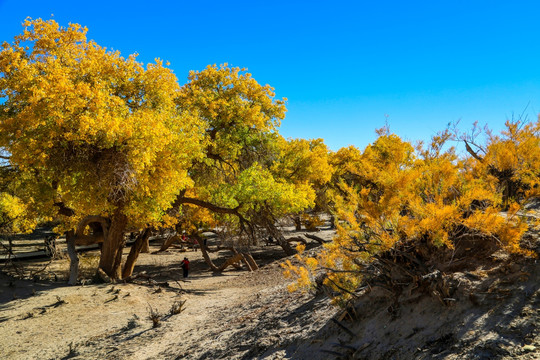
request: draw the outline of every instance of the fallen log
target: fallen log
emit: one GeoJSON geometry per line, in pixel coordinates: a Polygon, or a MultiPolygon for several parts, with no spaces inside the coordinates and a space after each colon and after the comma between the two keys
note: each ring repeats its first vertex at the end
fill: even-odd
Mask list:
{"type": "Polygon", "coordinates": [[[305,236],[310,239],[314,240],[322,244],[330,242],[331,241],[325,240],[315,235],[310,234],[306,233],[304,233],[304,237],[305,236]]]}
{"type": "Polygon", "coordinates": [[[286,239],[288,243],[293,242],[299,242],[305,245],[307,245],[307,241],[303,238],[299,236],[294,236],[296,237],[293,237],[286,239]]]}

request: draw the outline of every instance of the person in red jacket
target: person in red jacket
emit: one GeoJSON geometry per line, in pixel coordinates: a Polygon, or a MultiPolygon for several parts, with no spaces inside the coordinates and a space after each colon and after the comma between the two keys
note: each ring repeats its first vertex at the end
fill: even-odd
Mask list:
{"type": "Polygon", "coordinates": [[[188,277],[189,269],[189,261],[187,257],[184,257],[184,259],[180,264],[183,270],[183,277],[186,278],[188,277]]]}

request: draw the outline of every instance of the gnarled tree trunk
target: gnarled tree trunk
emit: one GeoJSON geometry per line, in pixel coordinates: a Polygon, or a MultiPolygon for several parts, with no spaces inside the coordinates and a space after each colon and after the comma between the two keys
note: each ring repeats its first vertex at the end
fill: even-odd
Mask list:
{"type": "Polygon", "coordinates": [[[327,240],[325,240],[315,235],[310,234],[306,233],[303,235],[306,236],[306,237],[314,240],[318,242],[322,245],[322,244],[330,242],[327,240]]]}
{"type": "Polygon", "coordinates": [[[139,233],[135,242],[132,246],[129,254],[124,265],[122,273],[122,278],[124,279],[132,275],[135,264],[140,252],[142,252],[146,244],[148,244],[148,240],[151,234],[151,228],[146,228],[140,233],[139,233]]]}
{"type": "Polygon", "coordinates": [[[214,264],[212,260],[211,260],[206,248],[203,245],[203,241],[199,236],[195,236],[196,241],[199,243],[203,257],[205,261],[213,272],[219,272],[223,271],[221,270],[214,264]]]}
{"type": "Polygon", "coordinates": [[[174,235],[167,238],[166,239],[162,245],[159,250],[159,252],[165,251],[176,242],[181,242],[181,238],[177,235],[174,235]]]}
{"type": "Polygon", "coordinates": [[[243,254],[246,260],[249,264],[252,271],[258,270],[259,268],[251,254],[245,253],[243,254]]]}
{"type": "Polygon", "coordinates": [[[241,262],[245,262],[245,258],[244,258],[243,254],[237,253],[239,254],[236,254],[232,257],[228,259],[219,267],[217,271],[220,272],[224,271],[228,266],[234,266],[234,264],[241,262]]]}
{"type": "Polygon", "coordinates": [[[104,239],[99,266],[111,279],[121,279],[120,267],[122,252],[124,244],[124,234],[127,224],[127,218],[120,209],[116,209],[112,216],[109,230],[107,235],[104,239]]]}
{"type": "Polygon", "coordinates": [[[87,216],[81,220],[78,225],[76,231],[72,230],[66,232],[67,249],[70,260],[70,276],[68,282],[71,285],[75,285],[77,281],[79,260],[75,246],[78,245],[87,245],[99,243],[102,243],[107,235],[109,226],[107,219],[100,216],[87,216]],[[92,234],[86,234],[84,233],[87,226],[92,227],[92,234]]]}

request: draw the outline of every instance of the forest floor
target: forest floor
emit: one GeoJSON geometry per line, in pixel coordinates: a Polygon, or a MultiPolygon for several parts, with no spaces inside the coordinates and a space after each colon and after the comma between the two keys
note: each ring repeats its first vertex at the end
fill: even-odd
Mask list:
{"type": "MultiPolygon", "coordinates": [[[[203,261],[200,251],[181,252],[178,248],[160,253],[141,254],[134,273],[145,273],[131,283],[71,285],[65,284],[69,264],[67,259],[56,260],[32,280],[18,279],[7,269],[0,273],[0,359],[335,359],[540,359],[540,262],[531,259],[514,262],[494,260],[491,266],[448,275],[445,280],[454,285],[453,300],[445,305],[437,297],[425,292],[411,292],[397,301],[382,288],[375,288],[361,296],[349,312],[335,308],[324,294],[289,293],[280,265],[284,261],[282,250],[275,245],[254,249],[253,255],[261,269],[254,272],[230,269],[215,276],[203,261]],[[189,279],[183,280],[179,264],[185,255],[192,264],[189,279]],[[151,311],[159,314],[160,326],[154,328],[149,316],[151,311]],[[186,301],[180,314],[169,314],[173,305],[186,301]]],[[[82,274],[89,276],[97,267],[98,253],[94,252],[81,255],[82,274]]],[[[20,271],[28,272],[43,267],[44,261],[19,262],[20,271]]],[[[212,253],[217,264],[228,256],[227,252],[212,253]]],[[[316,233],[320,238],[331,239],[334,233],[328,230],[316,233]]],[[[160,243],[152,243],[151,252],[159,248],[160,243]]],[[[311,252],[318,249],[313,242],[311,252]]],[[[302,235],[291,231],[290,236],[302,235]]],[[[537,252],[540,242],[536,236],[537,252]]]]}

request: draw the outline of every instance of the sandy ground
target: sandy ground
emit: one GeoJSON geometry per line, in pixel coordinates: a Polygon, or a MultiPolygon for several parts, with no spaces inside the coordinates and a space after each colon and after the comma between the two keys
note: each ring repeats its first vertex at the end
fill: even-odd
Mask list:
{"type": "MultiPolygon", "coordinates": [[[[297,293],[291,294],[286,290],[287,280],[283,278],[279,262],[272,259],[283,257],[282,251],[277,245],[257,249],[252,253],[262,269],[252,273],[231,268],[218,276],[209,271],[199,251],[180,252],[177,248],[159,254],[141,254],[135,272],[143,272],[150,278],[140,277],[134,283],[69,286],[64,284],[68,265],[67,260],[57,261],[38,276],[56,277],[58,282],[18,280],[5,276],[0,279],[0,352],[2,359],[56,359],[65,358],[95,359],[222,358],[245,358],[254,348],[259,352],[273,346],[277,338],[283,336],[294,340],[294,330],[303,338],[319,330],[337,310],[330,306],[328,300],[323,298],[319,301],[322,305],[320,321],[292,330],[288,322],[264,324],[271,330],[268,334],[259,334],[257,339],[240,339],[235,336],[239,330],[259,322],[265,311],[271,313],[276,319],[281,316],[280,310],[290,315],[309,300],[309,295],[297,293]],[[179,263],[185,255],[191,260],[190,278],[183,280],[179,263]],[[149,318],[150,308],[161,315],[160,327],[154,328],[149,318]],[[184,301],[184,311],[175,315],[169,314],[173,304],[184,301]],[[232,340],[235,344],[226,344],[232,340]]],[[[84,272],[91,273],[93,266],[97,265],[97,254],[85,254],[81,260],[84,272]]],[[[223,261],[228,254],[224,251],[212,255],[217,262],[223,261]]],[[[319,236],[331,238],[332,232],[321,232],[319,236]]],[[[159,249],[159,243],[151,245],[151,252],[159,249]]],[[[37,269],[41,264],[33,263],[26,267],[37,269]]]]}
{"type": "MultiPolygon", "coordinates": [[[[382,288],[374,288],[362,294],[348,314],[332,305],[324,294],[288,293],[279,263],[284,260],[282,251],[275,246],[257,248],[252,254],[262,268],[255,272],[229,270],[220,275],[212,275],[198,252],[181,252],[175,249],[159,254],[142,254],[135,271],[145,273],[149,278],[139,277],[134,283],[66,286],[62,277],[67,275],[68,261],[57,261],[38,276],[49,280],[18,280],[4,275],[0,277],[0,359],[342,359],[540,359],[540,260],[494,261],[491,267],[444,275],[444,281],[453,289],[451,305],[444,305],[427,291],[412,291],[397,300],[382,288]],[[193,264],[189,280],[182,279],[179,263],[187,255],[193,264]],[[150,308],[160,314],[160,326],[154,329],[149,318],[150,308]],[[185,301],[183,313],[170,315],[171,306],[179,301],[185,301]]],[[[90,274],[97,263],[97,256],[86,255],[82,262],[83,272],[90,274]]],[[[218,264],[226,258],[227,252],[212,254],[218,264]]],[[[319,236],[329,239],[333,233],[322,231],[319,236]]],[[[27,270],[39,268],[40,264],[27,264],[27,270]]],[[[540,240],[536,237],[536,249],[540,254],[540,240]]],[[[152,244],[153,252],[160,244],[152,244]]]]}

